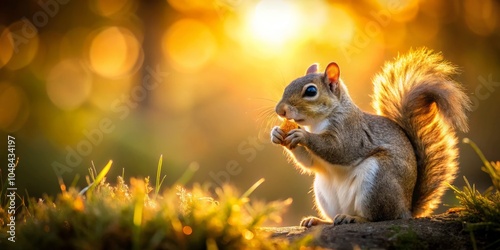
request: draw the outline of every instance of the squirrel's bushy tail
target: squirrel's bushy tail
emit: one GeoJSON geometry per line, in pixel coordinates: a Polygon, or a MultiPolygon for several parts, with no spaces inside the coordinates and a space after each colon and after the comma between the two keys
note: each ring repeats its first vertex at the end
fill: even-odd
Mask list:
{"type": "Polygon", "coordinates": [[[411,51],[407,54],[398,57],[395,61],[385,64],[381,73],[374,78],[374,96],[373,105],[378,115],[386,116],[399,124],[406,132],[416,152],[417,164],[417,179],[412,198],[412,216],[418,217],[429,215],[437,206],[447,187],[447,183],[452,183],[458,168],[457,157],[458,159],[457,138],[454,129],[468,130],[466,111],[470,109],[470,100],[459,84],[452,80],[450,76],[456,73],[455,67],[443,59],[442,55],[424,48],[411,51]]]}

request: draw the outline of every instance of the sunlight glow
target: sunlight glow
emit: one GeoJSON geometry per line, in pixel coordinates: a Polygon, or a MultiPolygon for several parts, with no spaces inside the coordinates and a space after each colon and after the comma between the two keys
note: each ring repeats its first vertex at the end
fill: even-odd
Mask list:
{"type": "Polygon", "coordinates": [[[343,7],[339,5],[333,5],[329,10],[328,15],[335,17],[335,26],[333,27],[330,25],[324,25],[325,29],[322,31],[322,35],[332,44],[343,44],[341,45],[352,43],[356,30],[356,23],[351,13],[343,7]]]}
{"type": "Polygon", "coordinates": [[[263,1],[259,2],[251,16],[251,31],[258,40],[272,44],[281,44],[296,34],[296,28],[299,23],[299,14],[295,7],[289,2],[282,1],[276,0],[278,1],[263,1]]]}

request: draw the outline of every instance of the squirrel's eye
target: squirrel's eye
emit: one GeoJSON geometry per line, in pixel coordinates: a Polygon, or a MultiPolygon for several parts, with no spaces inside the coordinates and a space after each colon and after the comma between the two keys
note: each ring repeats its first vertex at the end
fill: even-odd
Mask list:
{"type": "Polygon", "coordinates": [[[303,97],[312,97],[316,96],[317,92],[317,88],[314,86],[310,86],[308,87],[307,87],[303,95],[303,97]]]}

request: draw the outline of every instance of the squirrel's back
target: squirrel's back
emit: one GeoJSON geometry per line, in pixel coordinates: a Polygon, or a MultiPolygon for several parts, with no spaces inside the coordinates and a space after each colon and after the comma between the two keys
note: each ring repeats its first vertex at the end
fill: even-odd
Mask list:
{"type": "Polygon", "coordinates": [[[411,51],[407,54],[400,56],[393,62],[386,63],[381,73],[374,77],[374,95],[373,106],[378,115],[385,116],[393,120],[403,128],[408,136],[416,153],[417,165],[417,179],[412,198],[412,216],[417,217],[426,216],[436,208],[447,187],[447,183],[452,183],[458,168],[457,158],[458,158],[457,140],[455,129],[468,131],[466,112],[470,107],[470,101],[460,85],[452,80],[450,76],[456,73],[455,67],[443,59],[442,55],[424,48],[411,51]]]}

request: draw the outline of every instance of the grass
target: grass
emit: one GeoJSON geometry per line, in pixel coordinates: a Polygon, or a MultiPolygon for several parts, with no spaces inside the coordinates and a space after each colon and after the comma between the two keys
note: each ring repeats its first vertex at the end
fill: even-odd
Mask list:
{"type": "Polygon", "coordinates": [[[482,193],[476,189],[475,184],[471,185],[465,176],[464,178],[466,185],[461,189],[455,186],[451,186],[454,192],[456,197],[459,201],[461,208],[461,216],[465,223],[465,229],[470,232],[472,242],[474,249],[477,249],[476,239],[475,235],[479,234],[484,235],[493,235],[494,242],[487,243],[486,248],[496,249],[500,248],[500,239],[494,235],[500,235],[500,161],[492,162],[488,161],[476,144],[467,138],[463,142],[470,145],[478,155],[484,165],[481,170],[487,173],[490,177],[493,185],[484,192],[482,193]]]}
{"type": "Polygon", "coordinates": [[[151,185],[149,178],[141,179],[131,178],[128,185],[123,175],[116,178],[116,184],[112,185],[106,181],[106,175],[112,165],[111,161],[97,174],[95,168],[89,170],[92,181],[87,190],[82,192],[74,187],[67,188],[61,183],[61,193],[54,199],[48,196],[38,200],[30,198],[27,204],[18,208],[16,243],[12,244],[5,239],[6,231],[7,213],[4,205],[0,210],[0,248],[35,249],[286,249],[289,243],[282,239],[271,239],[268,233],[258,230],[266,220],[280,221],[282,212],[291,204],[291,199],[266,203],[250,200],[249,196],[264,180],[259,181],[241,195],[235,188],[227,185],[215,189],[215,194],[210,193],[207,185],[195,184],[189,189],[182,185],[175,185],[160,192],[163,181],[161,174],[162,157],[160,157],[154,189],[151,185]]]}

